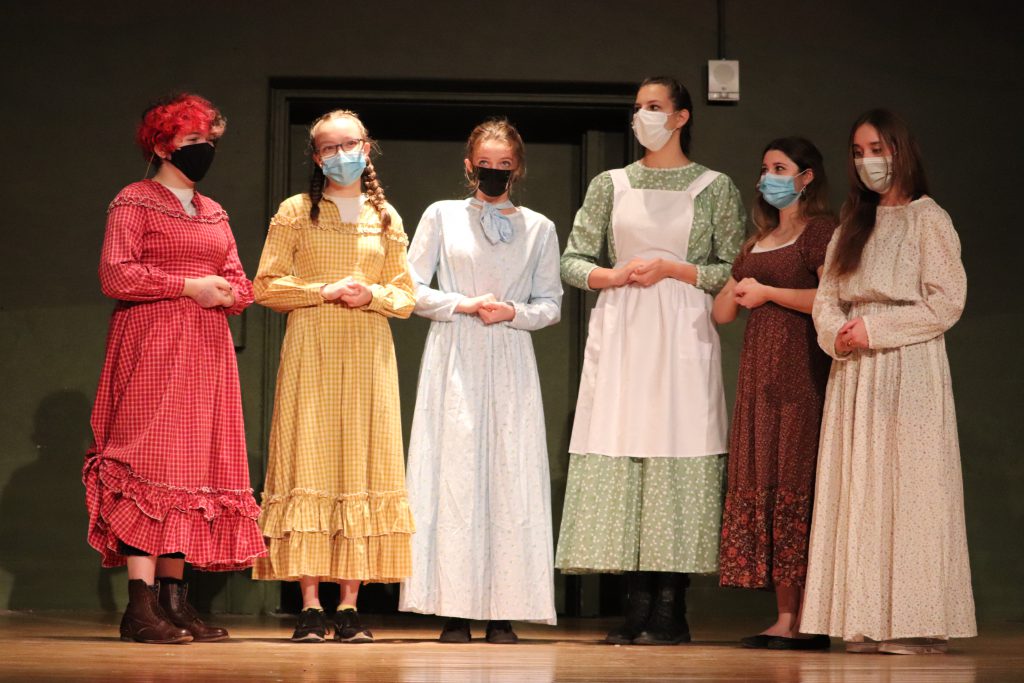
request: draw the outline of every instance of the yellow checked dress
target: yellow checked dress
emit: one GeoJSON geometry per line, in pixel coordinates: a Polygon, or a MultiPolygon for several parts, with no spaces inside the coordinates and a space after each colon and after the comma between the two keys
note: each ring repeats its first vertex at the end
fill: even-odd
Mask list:
{"type": "Polygon", "coordinates": [[[326,582],[352,578],[372,582],[395,582],[411,574],[410,537],[414,530],[405,483],[396,358],[387,317],[407,318],[415,307],[414,289],[406,264],[407,239],[399,215],[388,205],[392,224],[383,237],[377,212],[364,201],[357,223],[343,223],[336,205],[325,199],[321,201],[318,225],[309,221],[310,199],[304,193],[285,200],[271,221],[254,286],[256,302],[289,315],[278,375],[269,449],[269,462],[259,523],[268,544],[268,555],[254,567],[253,578],[268,580],[295,580],[302,576],[315,576],[326,582]],[[320,287],[348,276],[370,287],[373,297],[367,306],[355,309],[321,300],[320,287]]]}

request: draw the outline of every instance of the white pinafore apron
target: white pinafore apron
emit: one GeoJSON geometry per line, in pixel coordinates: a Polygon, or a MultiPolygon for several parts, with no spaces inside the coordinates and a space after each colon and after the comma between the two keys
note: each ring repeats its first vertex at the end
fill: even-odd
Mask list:
{"type": "MultiPolygon", "coordinates": [[[[569,449],[571,453],[626,457],[697,457],[727,452],[727,417],[723,387],[719,336],[711,319],[712,297],[698,288],[670,277],[647,288],[631,285],[602,290],[591,315],[574,425],[569,449]]],[[[693,220],[695,198],[720,174],[707,170],[684,191],[632,189],[624,168],[610,171],[615,191],[611,221],[619,268],[635,258],[662,258],[685,263],[693,220]]]]}

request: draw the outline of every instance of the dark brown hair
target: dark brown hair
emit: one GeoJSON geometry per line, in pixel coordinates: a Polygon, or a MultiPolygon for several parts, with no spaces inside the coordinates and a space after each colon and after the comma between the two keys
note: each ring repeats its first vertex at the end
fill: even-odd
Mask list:
{"type": "Polygon", "coordinates": [[[692,98],[684,85],[675,78],[667,76],[654,76],[643,79],[637,90],[649,85],[661,85],[667,88],[669,96],[677,110],[686,110],[690,113],[688,120],[680,130],[680,146],[684,154],[688,155],[691,147],[691,139],[694,117],[692,98]]]}
{"type": "MultiPolygon", "coordinates": [[[[386,197],[377,177],[372,161],[368,161],[361,177],[363,191],[366,195],[368,201],[374,208],[382,225],[382,234],[387,233],[391,225],[391,216],[386,207],[386,197]]],[[[370,138],[366,128],[356,113],[348,110],[334,110],[318,118],[311,126],[309,132],[308,151],[311,157],[317,152],[315,138],[319,126],[327,121],[342,117],[349,118],[355,121],[365,142],[371,143],[371,148],[376,148],[376,142],[370,138]]],[[[309,217],[315,225],[318,221],[320,208],[319,204],[323,196],[325,177],[320,165],[314,162],[312,165],[309,190],[311,205],[309,217]]]]}
{"type": "MultiPolygon", "coordinates": [[[[834,217],[828,198],[828,181],[821,153],[813,143],[803,137],[791,136],[772,140],[767,144],[762,153],[762,158],[767,152],[775,150],[783,153],[797,166],[800,172],[810,170],[813,174],[813,180],[803,188],[798,199],[799,216],[804,220],[825,216],[834,217]]],[[[754,233],[748,240],[744,248],[748,248],[778,227],[780,219],[780,211],[768,203],[759,192],[752,211],[752,219],[755,229],[754,233]]]]}
{"type": "Polygon", "coordinates": [[[873,232],[880,195],[866,187],[859,178],[853,154],[853,140],[858,129],[864,125],[869,125],[876,129],[880,138],[891,149],[893,178],[892,187],[915,200],[928,193],[927,182],[917,142],[904,120],[893,112],[885,109],[873,109],[859,116],[850,129],[847,166],[850,185],[849,193],[840,213],[840,225],[832,267],[836,275],[842,276],[855,272],[859,267],[864,247],[873,232]]]}
{"type": "MultiPolygon", "coordinates": [[[[472,165],[472,158],[477,146],[483,141],[492,140],[506,144],[510,146],[517,161],[517,168],[512,171],[509,184],[509,189],[526,176],[526,160],[525,145],[520,134],[514,125],[506,117],[497,117],[488,119],[474,128],[467,139],[465,157],[472,165]]],[[[475,173],[467,176],[467,185],[470,191],[475,191],[477,184],[475,173]]]]}

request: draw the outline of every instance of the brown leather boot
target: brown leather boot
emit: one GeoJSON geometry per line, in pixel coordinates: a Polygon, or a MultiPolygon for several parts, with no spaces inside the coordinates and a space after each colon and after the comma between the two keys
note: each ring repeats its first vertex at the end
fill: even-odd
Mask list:
{"type": "Polygon", "coordinates": [[[190,642],[193,638],[189,631],[178,627],[170,621],[158,601],[158,585],[149,586],[141,579],[129,580],[129,601],[120,625],[120,635],[122,640],[153,644],[170,644],[190,642]]]}
{"type": "Polygon", "coordinates": [[[200,619],[196,611],[187,601],[188,583],[180,580],[160,578],[159,600],[160,605],[172,623],[176,626],[190,632],[194,641],[199,642],[209,642],[227,639],[229,635],[226,629],[208,626],[200,619]]]}

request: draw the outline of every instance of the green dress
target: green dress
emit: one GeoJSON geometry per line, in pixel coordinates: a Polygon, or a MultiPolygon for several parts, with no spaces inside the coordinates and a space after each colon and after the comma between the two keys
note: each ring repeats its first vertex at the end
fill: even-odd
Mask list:
{"type": "MultiPolygon", "coordinates": [[[[555,566],[567,573],[623,572],[636,570],[705,573],[716,572],[725,468],[725,454],[694,457],[614,457],[590,453],[572,453],[555,566]]],[[[721,175],[696,197],[686,260],[697,267],[697,287],[713,296],[724,285],[744,239],[745,215],[739,192],[728,176],[721,175]]],[[[569,284],[588,291],[588,274],[599,264],[605,246],[608,263],[616,263],[616,254],[611,221],[614,193],[612,178],[607,171],[592,180],[561,261],[562,278],[569,284]]],[[[696,163],[673,169],[652,169],[637,161],[624,169],[634,189],[684,191],[708,169],[696,163]]]]}

